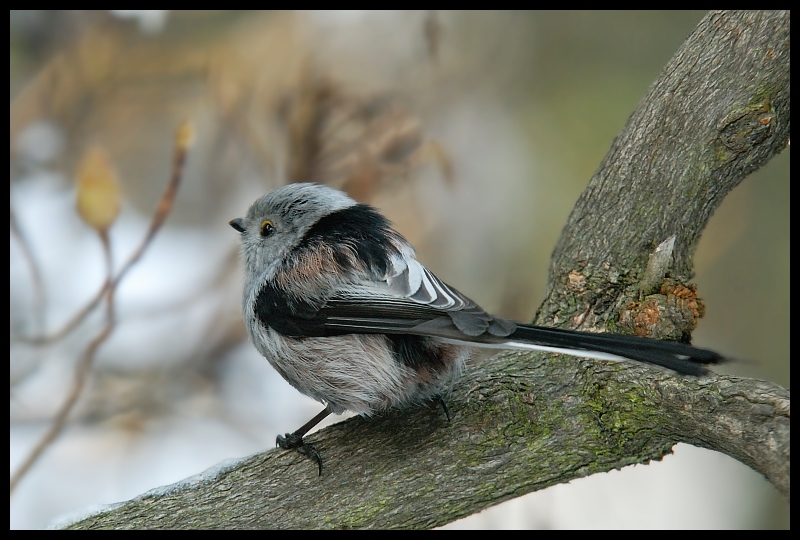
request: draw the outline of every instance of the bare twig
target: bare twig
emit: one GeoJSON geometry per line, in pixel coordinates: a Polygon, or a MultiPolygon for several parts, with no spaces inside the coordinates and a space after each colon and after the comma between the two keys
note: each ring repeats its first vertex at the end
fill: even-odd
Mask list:
{"type": "Polygon", "coordinates": [[[33,285],[33,309],[34,331],[39,332],[42,330],[44,322],[43,313],[45,300],[43,282],[40,270],[33,255],[29,242],[22,232],[17,222],[13,207],[10,208],[10,227],[11,233],[17,240],[22,251],[22,254],[30,268],[33,285]]]}
{"type": "MultiPolygon", "coordinates": [[[[90,342],[76,368],[73,384],[65,401],[59,409],[50,427],[12,476],[10,482],[10,492],[12,493],[21,480],[41,456],[47,447],[56,439],[63,429],[67,419],[75,404],[82,393],[98,348],[112,333],[114,325],[114,313],[113,296],[115,291],[114,287],[107,288],[105,325],[100,333],[90,342]]],[[[108,240],[106,235],[101,234],[101,239],[106,255],[106,259],[110,261],[110,250],[108,240]]],[[[111,268],[109,265],[106,283],[110,282],[111,268]]]]}
{"type": "MultiPolygon", "coordinates": [[[[19,482],[41,456],[48,446],[56,439],[63,429],[69,415],[81,394],[88,378],[98,348],[112,333],[115,325],[114,310],[114,295],[117,287],[130,268],[139,260],[166,219],[173,206],[175,198],[182,176],[185,162],[192,137],[192,127],[187,121],[180,126],[176,135],[176,145],[174,154],[171,179],[161,199],[153,217],[149,230],[139,247],[113,279],[110,243],[105,229],[99,232],[104,251],[107,270],[107,277],[98,297],[78,314],[84,316],[105,296],[106,300],[106,310],[105,325],[99,334],[90,342],[76,368],[73,384],[67,397],[57,413],[50,428],[36,445],[11,478],[10,489],[12,493],[19,482]]],[[[78,321],[74,316],[71,321],[73,329],[78,321]]]]}
{"type": "Polygon", "coordinates": [[[111,286],[117,286],[124,276],[136,262],[140,259],[151,240],[163,224],[171,208],[180,183],[186,158],[191,141],[186,139],[191,137],[191,127],[185,122],[179,129],[176,139],[183,139],[185,141],[178,140],[173,158],[172,178],[160,201],[145,238],[140,246],[122,267],[116,276],[112,280],[110,275],[92,299],[81,309],[59,330],[51,334],[31,337],[14,337],[18,340],[37,345],[42,345],[58,341],[71,332],[96,308],[111,286]]]}

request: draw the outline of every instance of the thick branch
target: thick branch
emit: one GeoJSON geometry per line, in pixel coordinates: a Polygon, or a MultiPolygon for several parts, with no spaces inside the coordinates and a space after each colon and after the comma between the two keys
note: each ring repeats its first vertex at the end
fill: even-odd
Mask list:
{"type": "MultiPolygon", "coordinates": [[[[469,370],[448,400],[453,418],[449,425],[436,407],[396,412],[381,418],[348,420],[309,437],[325,458],[325,475],[317,478],[315,465],[293,452],[271,450],[187,482],[127,502],[73,524],[77,528],[106,527],[156,528],[313,527],[428,527],[440,525],[526,493],[586,475],[662,457],[680,440],[724,452],[765,474],[784,494],[789,494],[789,392],[770,383],[726,377],[683,379],[639,367],[538,355],[504,354],[469,370]]],[[[658,244],[675,234],[674,265],[666,267],[680,287],[691,274],[691,256],[703,227],[726,193],[786,145],[789,133],[789,12],[716,12],[708,14],[666,67],[609,152],[573,212],[554,253],[548,296],[538,318],[571,326],[626,325],[620,316],[631,300],[653,292],[639,286],[651,253],[658,244]]],[[[700,313],[696,297],[675,294],[674,283],[668,291],[660,288],[649,313],[659,317],[672,305],[677,316],[671,323],[678,333],[688,333],[700,313]]],[[[647,332],[659,337],[673,332],[648,323],[647,332]]]]}
{"type": "Polygon", "coordinates": [[[437,405],[366,420],[356,417],[310,436],[326,461],[325,474],[318,478],[316,464],[294,452],[271,450],[251,457],[205,477],[137,498],[73,525],[80,528],[112,527],[139,528],[417,528],[438,526],[532,491],[599,472],[663,457],[676,442],[684,441],[729,453],[773,478],[788,477],[789,451],[788,392],[768,383],[727,378],[687,381],[640,367],[508,354],[473,368],[449,400],[452,419],[449,425],[437,405]],[[741,445],[740,440],[752,440],[757,444],[741,445]]]}
{"type": "MultiPolygon", "coordinates": [[[[684,283],[692,274],[692,256],[700,236],[714,210],[734,187],[787,146],[790,133],[790,65],[789,12],[710,12],[664,68],[616,140],[576,204],[559,239],[551,261],[547,300],[540,310],[539,321],[561,321],[578,313],[598,315],[598,323],[604,323],[613,307],[619,309],[619,298],[626,287],[639,284],[651,252],[669,237],[676,235],[671,274],[684,283]],[[600,290],[576,301],[567,287],[570,272],[577,272],[590,281],[587,288],[600,290]]],[[[579,321],[582,325],[593,326],[595,321],[579,321]]]]}

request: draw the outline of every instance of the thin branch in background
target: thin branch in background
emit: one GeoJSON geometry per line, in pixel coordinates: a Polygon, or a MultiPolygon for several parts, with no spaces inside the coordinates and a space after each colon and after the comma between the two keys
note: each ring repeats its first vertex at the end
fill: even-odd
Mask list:
{"type": "Polygon", "coordinates": [[[17,240],[20,246],[24,258],[30,268],[31,276],[33,284],[33,310],[34,332],[41,332],[44,327],[44,307],[45,299],[43,282],[40,270],[33,255],[33,252],[27,239],[21,230],[17,222],[13,207],[10,207],[10,227],[11,233],[17,240]]]}
{"type": "MultiPolygon", "coordinates": [[[[98,348],[110,335],[114,326],[114,313],[113,298],[115,287],[110,287],[106,296],[106,310],[105,325],[102,330],[89,344],[85,351],[83,356],[76,366],[73,384],[64,402],[57,413],[52,424],[21,465],[12,476],[10,482],[10,493],[12,493],[24,476],[32,467],[41,456],[45,450],[58,436],[62,432],[68,417],[84,388],[98,348]]],[[[108,247],[109,243],[103,242],[104,250],[108,247]]]]}
{"type": "Polygon", "coordinates": [[[10,482],[10,492],[12,493],[21,480],[41,456],[46,449],[64,429],[68,417],[74,407],[84,388],[99,346],[112,334],[115,325],[114,310],[114,295],[117,287],[130,268],[139,260],[162,225],[172,208],[182,176],[187,155],[193,139],[193,129],[189,121],[183,121],[176,132],[171,179],[157,207],[149,229],[141,244],[112,281],[111,250],[107,234],[107,226],[97,227],[103,247],[107,269],[107,278],[101,291],[100,298],[104,296],[106,301],[105,324],[100,333],[90,342],[76,367],[74,381],[69,393],[56,415],[51,426],[12,476],[10,482]]]}
{"type": "Polygon", "coordinates": [[[45,345],[59,341],[74,330],[97,306],[105,295],[111,283],[110,276],[109,277],[90,301],[70,318],[59,330],[51,334],[31,336],[14,336],[14,340],[34,345],[45,345]]]}
{"type": "Polygon", "coordinates": [[[118,216],[120,209],[120,198],[117,174],[110,158],[101,146],[94,145],[89,147],[84,153],[78,165],[76,175],[77,186],[76,195],[76,210],[81,219],[98,233],[103,247],[106,269],[106,278],[96,298],[71,318],[65,327],[50,336],[25,340],[34,343],[47,343],[59,340],[78,325],[99,301],[108,290],[113,274],[108,231],[118,216]]]}
{"type": "Polygon", "coordinates": [[[173,159],[173,171],[171,181],[160,201],[155,215],[143,243],[122,268],[113,280],[109,277],[90,301],[67,321],[62,328],[51,334],[38,336],[24,337],[14,336],[17,340],[36,345],[43,345],[59,341],[71,332],[95,309],[107,292],[112,283],[116,286],[131,267],[139,260],[151,239],[163,223],[173,203],[179,184],[188,150],[191,145],[193,136],[193,129],[189,121],[184,121],[179,127],[176,136],[176,147],[173,159]]]}
{"type": "Polygon", "coordinates": [[[37,336],[14,336],[15,340],[36,345],[45,345],[59,341],[76,328],[97,306],[106,294],[113,281],[115,286],[142,255],[150,240],[166,218],[166,214],[160,214],[161,208],[166,205],[170,208],[175,197],[189,146],[191,146],[192,128],[188,122],[184,122],[178,129],[176,136],[176,148],[173,158],[172,179],[166,191],[162,197],[144,241],[137,251],[122,268],[116,278],[112,280],[110,275],[90,301],[74,315],[58,330],[50,334],[37,336]]]}
{"type": "Polygon", "coordinates": [[[149,229],[142,244],[122,268],[112,283],[115,288],[128,271],[141,257],[152,239],[163,224],[171,209],[180,184],[188,151],[193,142],[194,132],[192,124],[188,121],[184,121],[179,126],[175,136],[175,150],[173,156],[172,177],[159,203],[149,229]]]}

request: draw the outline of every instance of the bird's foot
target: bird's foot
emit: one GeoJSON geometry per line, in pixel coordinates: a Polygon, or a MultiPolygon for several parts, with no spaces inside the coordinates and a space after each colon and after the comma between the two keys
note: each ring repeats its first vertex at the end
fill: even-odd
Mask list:
{"type": "Polygon", "coordinates": [[[449,410],[446,403],[444,399],[441,395],[440,395],[436,397],[436,398],[441,406],[446,417],[449,423],[451,419],[449,410]]]}
{"type": "Polygon", "coordinates": [[[302,436],[292,433],[288,433],[284,436],[278,435],[276,439],[276,445],[283,449],[295,449],[301,454],[316,462],[318,466],[319,476],[321,476],[323,467],[321,456],[314,446],[305,442],[302,436]]]}

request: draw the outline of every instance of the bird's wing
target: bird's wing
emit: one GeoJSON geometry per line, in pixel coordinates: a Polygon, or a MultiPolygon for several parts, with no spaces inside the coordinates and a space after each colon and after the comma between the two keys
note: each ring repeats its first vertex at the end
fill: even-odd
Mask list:
{"type": "MultiPolygon", "coordinates": [[[[387,279],[366,279],[340,287],[319,306],[298,302],[284,306],[286,295],[276,293],[272,311],[264,312],[269,320],[259,315],[260,319],[285,335],[297,337],[314,337],[350,334],[406,334],[436,337],[460,343],[468,342],[483,346],[498,346],[547,351],[608,360],[630,360],[657,365],[683,374],[700,375],[708,372],[702,365],[724,361],[719,354],[685,344],[610,333],[590,333],[564,329],[518,324],[512,321],[493,317],[467,297],[443,282],[413,259],[405,258],[403,263],[395,263],[395,270],[387,279]]],[[[270,298],[270,294],[261,294],[259,301],[270,298]]]]}
{"type": "Polygon", "coordinates": [[[298,300],[286,305],[286,296],[277,292],[270,294],[268,285],[262,290],[256,308],[261,320],[285,335],[300,337],[313,337],[360,333],[416,334],[471,341],[507,336],[516,329],[515,322],[493,317],[470,299],[443,282],[412,257],[392,257],[390,269],[382,279],[366,279],[345,284],[331,294],[320,304],[304,303],[298,300]],[[259,303],[264,309],[259,311],[259,303]]]}

